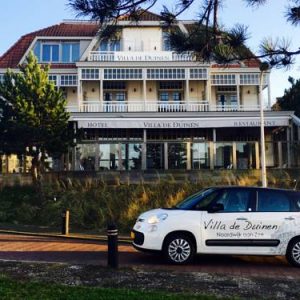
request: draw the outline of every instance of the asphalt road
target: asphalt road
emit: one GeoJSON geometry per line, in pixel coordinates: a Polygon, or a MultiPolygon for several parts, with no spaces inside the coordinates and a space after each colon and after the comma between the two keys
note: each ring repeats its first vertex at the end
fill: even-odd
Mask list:
{"type": "MultiPolygon", "coordinates": [[[[181,266],[166,265],[159,255],[152,255],[138,252],[130,245],[119,245],[119,261],[121,267],[144,267],[148,270],[170,270],[184,272],[197,272],[217,274],[226,274],[242,276],[268,277],[271,278],[299,278],[300,274],[300,269],[289,266],[284,257],[243,256],[201,255],[197,256],[193,264],[181,266]]],[[[0,260],[5,261],[55,262],[64,263],[107,266],[107,247],[105,243],[99,241],[81,240],[62,238],[29,236],[8,234],[0,234],[0,260]]]]}

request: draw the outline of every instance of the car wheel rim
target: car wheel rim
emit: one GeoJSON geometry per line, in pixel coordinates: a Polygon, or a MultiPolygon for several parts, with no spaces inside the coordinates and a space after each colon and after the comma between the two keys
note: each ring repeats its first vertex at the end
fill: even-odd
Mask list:
{"type": "Polygon", "coordinates": [[[292,250],[292,255],[294,260],[298,263],[300,263],[300,242],[299,242],[295,244],[292,250]]]}
{"type": "Polygon", "coordinates": [[[184,239],[175,239],[169,244],[168,251],[169,256],[173,262],[181,263],[187,260],[189,257],[191,253],[191,248],[189,243],[184,239]]]}

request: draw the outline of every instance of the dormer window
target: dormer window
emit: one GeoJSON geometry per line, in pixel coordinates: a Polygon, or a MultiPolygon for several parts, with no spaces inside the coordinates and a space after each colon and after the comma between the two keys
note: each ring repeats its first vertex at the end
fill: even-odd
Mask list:
{"type": "Polygon", "coordinates": [[[43,44],[42,47],[42,61],[45,62],[59,62],[59,44],[43,44]]]}
{"type": "Polygon", "coordinates": [[[173,50],[171,48],[170,37],[170,33],[166,31],[163,31],[162,34],[163,50],[164,51],[169,51],[173,50]]]}
{"type": "Polygon", "coordinates": [[[80,60],[80,42],[63,42],[57,41],[59,42],[38,41],[34,47],[34,53],[38,59],[39,62],[44,63],[49,63],[53,62],[58,63],[73,63],[80,60]]]}
{"type": "Polygon", "coordinates": [[[62,43],[62,62],[68,63],[69,62],[75,62],[79,60],[79,54],[80,50],[79,43],[62,43]]]}
{"type": "Polygon", "coordinates": [[[104,51],[102,52],[111,51],[120,51],[121,49],[121,44],[120,40],[109,40],[105,39],[100,41],[99,51],[104,51]]]}

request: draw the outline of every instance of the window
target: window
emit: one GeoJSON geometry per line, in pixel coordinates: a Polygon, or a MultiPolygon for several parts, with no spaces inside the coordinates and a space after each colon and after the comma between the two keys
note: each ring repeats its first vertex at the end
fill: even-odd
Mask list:
{"type": "Polygon", "coordinates": [[[190,79],[207,79],[207,69],[202,68],[199,68],[195,69],[190,69],[190,79]]]}
{"type": "Polygon", "coordinates": [[[62,46],[62,62],[67,63],[75,62],[79,60],[80,52],[80,50],[79,43],[63,43],[62,46]]]}
{"type": "Polygon", "coordinates": [[[169,94],[166,92],[162,92],[158,95],[160,96],[160,101],[168,101],[169,99],[169,94]]]}
{"type": "Polygon", "coordinates": [[[169,32],[165,31],[164,30],[162,34],[163,46],[163,51],[171,51],[172,49],[171,50],[170,36],[169,32]]]}
{"type": "Polygon", "coordinates": [[[57,75],[48,75],[49,81],[53,83],[55,84],[53,85],[57,85],[57,75]]]}
{"type": "Polygon", "coordinates": [[[89,80],[99,79],[100,77],[100,73],[99,69],[82,69],[81,71],[81,75],[82,79],[91,79],[89,80]]]}
{"type": "Polygon", "coordinates": [[[211,74],[212,84],[213,85],[235,85],[236,83],[236,75],[234,74],[213,74],[212,76],[211,74]]]}
{"type": "Polygon", "coordinates": [[[0,74],[0,83],[3,83],[4,81],[4,74],[0,74]]]}
{"type": "Polygon", "coordinates": [[[42,47],[42,61],[45,62],[59,62],[59,44],[43,44],[42,47]]]}
{"type": "Polygon", "coordinates": [[[99,49],[99,51],[104,51],[102,52],[111,51],[120,51],[121,49],[121,44],[120,40],[111,40],[103,39],[100,44],[99,49]]]}
{"type": "Polygon", "coordinates": [[[251,196],[251,191],[246,189],[230,189],[228,190],[224,190],[219,196],[216,202],[216,204],[223,204],[224,208],[224,212],[247,212],[249,207],[251,196]]]}
{"type": "Polygon", "coordinates": [[[162,90],[182,90],[183,88],[183,86],[182,81],[163,81],[159,82],[159,89],[162,90]]]}
{"type": "Polygon", "coordinates": [[[185,79],[185,69],[177,69],[174,68],[170,69],[147,69],[147,79],[185,79]]]}
{"type": "Polygon", "coordinates": [[[259,74],[240,74],[240,84],[243,85],[259,85],[259,74]]]}
{"type": "Polygon", "coordinates": [[[142,79],[142,69],[104,69],[104,79],[142,79]]]}
{"type": "Polygon", "coordinates": [[[106,90],[125,90],[126,88],[126,83],[123,81],[104,81],[103,84],[103,89],[106,90]]]}
{"type": "Polygon", "coordinates": [[[77,86],[77,75],[61,75],[60,85],[63,86],[77,86]]]}
{"type": "Polygon", "coordinates": [[[257,205],[257,211],[262,212],[286,212],[290,211],[290,202],[288,197],[284,193],[279,191],[265,190],[259,190],[258,192],[257,205]]]}
{"type": "Polygon", "coordinates": [[[125,92],[119,92],[117,93],[116,94],[116,101],[124,102],[126,97],[125,96],[125,92]]]}

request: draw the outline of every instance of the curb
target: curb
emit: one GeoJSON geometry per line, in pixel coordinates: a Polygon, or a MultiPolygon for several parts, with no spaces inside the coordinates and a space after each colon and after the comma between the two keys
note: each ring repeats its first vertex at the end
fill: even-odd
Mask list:
{"type": "MultiPolygon", "coordinates": [[[[103,242],[107,242],[107,237],[103,235],[99,235],[98,237],[95,237],[87,235],[65,235],[53,233],[43,233],[25,232],[9,230],[0,230],[0,234],[7,234],[20,235],[29,236],[46,237],[59,238],[63,239],[78,240],[94,241],[103,242]]],[[[132,240],[128,237],[120,237],[117,241],[121,244],[131,244],[132,240]]]]}

